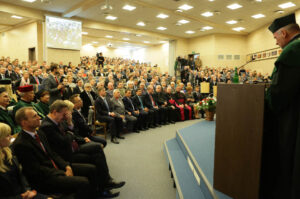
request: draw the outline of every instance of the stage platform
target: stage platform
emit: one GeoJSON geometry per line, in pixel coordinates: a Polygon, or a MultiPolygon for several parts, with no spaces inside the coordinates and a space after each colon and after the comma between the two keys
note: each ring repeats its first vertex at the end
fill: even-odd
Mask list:
{"type": "Polygon", "coordinates": [[[215,141],[215,121],[200,121],[200,122],[185,128],[177,130],[175,138],[166,141],[164,145],[164,151],[166,155],[168,164],[171,171],[171,177],[173,177],[175,185],[177,189],[177,199],[232,199],[232,198],[219,192],[213,188],[214,157],[215,141]]]}

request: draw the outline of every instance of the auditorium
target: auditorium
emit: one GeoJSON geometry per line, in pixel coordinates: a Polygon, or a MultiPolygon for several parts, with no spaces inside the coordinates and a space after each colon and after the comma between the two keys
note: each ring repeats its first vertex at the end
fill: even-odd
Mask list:
{"type": "Polygon", "coordinates": [[[102,199],[106,198],[135,199],[300,199],[300,2],[295,0],[110,0],[0,0],[0,199],[102,199]]]}

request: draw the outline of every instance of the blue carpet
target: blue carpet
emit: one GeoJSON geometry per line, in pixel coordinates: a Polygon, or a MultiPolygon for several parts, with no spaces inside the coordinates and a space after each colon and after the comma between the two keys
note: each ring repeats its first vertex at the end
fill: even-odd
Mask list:
{"type": "MultiPolygon", "coordinates": [[[[189,148],[197,163],[202,170],[207,179],[209,183],[213,186],[214,163],[215,141],[215,125],[216,125],[215,121],[202,121],[195,124],[185,128],[178,130],[178,132],[182,137],[184,141],[189,148]]],[[[230,199],[232,198],[222,193],[215,190],[215,194],[221,199],[230,199]]],[[[206,196],[208,190],[204,188],[203,192],[206,196]]],[[[178,137],[178,142],[181,142],[178,137]]]]}

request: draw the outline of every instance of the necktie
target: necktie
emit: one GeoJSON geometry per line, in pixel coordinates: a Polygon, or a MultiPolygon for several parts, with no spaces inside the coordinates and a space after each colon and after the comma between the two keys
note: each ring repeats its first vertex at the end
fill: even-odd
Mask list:
{"type": "Polygon", "coordinates": [[[35,78],[38,86],[40,84],[38,78],[36,76],[35,78]]]}
{"type": "Polygon", "coordinates": [[[144,109],[144,107],[142,101],[138,95],[139,102],[140,100],[141,108],[144,109]]]}
{"type": "Polygon", "coordinates": [[[110,112],[108,104],[105,98],[104,97],[104,102],[108,110],[108,112],[110,112]]]}
{"type": "Polygon", "coordinates": [[[55,79],[57,84],[59,84],[58,80],[56,76],[54,76],[55,79]]]}
{"type": "Polygon", "coordinates": [[[130,98],[128,98],[129,101],[131,105],[133,110],[134,110],[134,107],[130,98]]]}
{"type": "Polygon", "coordinates": [[[54,167],[54,168],[58,169],[57,165],[55,163],[51,158],[50,156],[49,158],[49,156],[40,139],[38,135],[39,134],[35,134],[35,139],[38,143],[46,155],[47,155],[51,162],[54,167]]]}
{"type": "Polygon", "coordinates": [[[152,101],[152,105],[155,106],[155,103],[152,97],[153,96],[149,94],[151,101],[152,101]]]}

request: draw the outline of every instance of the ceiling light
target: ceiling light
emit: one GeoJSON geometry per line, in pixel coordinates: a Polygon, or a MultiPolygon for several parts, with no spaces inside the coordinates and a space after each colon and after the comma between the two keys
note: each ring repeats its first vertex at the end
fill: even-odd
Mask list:
{"type": "Polygon", "coordinates": [[[88,35],[88,32],[82,32],[82,35],[88,35]]]}
{"type": "Polygon", "coordinates": [[[262,2],[262,0],[254,0],[257,2],[262,2]]]}
{"type": "Polygon", "coordinates": [[[283,9],[289,8],[295,6],[295,4],[291,2],[286,2],[288,3],[284,3],[279,5],[278,6],[283,9]]]}
{"type": "Polygon", "coordinates": [[[214,28],[210,26],[206,26],[201,29],[206,30],[210,30],[214,28]]]}
{"type": "Polygon", "coordinates": [[[274,11],[276,14],[283,14],[285,12],[282,10],[278,10],[274,11]]]}
{"type": "Polygon", "coordinates": [[[143,35],[138,34],[134,35],[137,37],[141,37],[143,35]]]}
{"type": "Polygon", "coordinates": [[[195,32],[196,31],[189,30],[184,33],[189,34],[194,34],[195,32]]]}
{"type": "Polygon", "coordinates": [[[109,15],[105,17],[107,18],[105,19],[110,20],[116,20],[117,18],[117,17],[109,15]]]}
{"type": "Polygon", "coordinates": [[[23,17],[15,15],[12,15],[11,18],[20,19],[24,18],[23,17]]]}
{"type": "Polygon", "coordinates": [[[156,28],[159,30],[166,30],[168,28],[164,27],[160,27],[162,26],[156,28]]]}
{"type": "Polygon", "coordinates": [[[96,41],[91,42],[94,44],[98,44],[98,42],[96,41]]]}
{"type": "Polygon", "coordinates": [[[208,1],[213,2],[215,0],[210,0],[208,1]]]}
{"type": "Polygon", "coordinates": [[[113,36],[109,35],[104,36],[107,38],[113,38],[113,36]]]}
{"type": "Polygon", "coordinates": [[[123,6],[124,11],[125,10],[132,11],[136,9],[136,7],[134,6],[128,5],[127,5],[123,6]]]}
{"type": "Polygon", "coordinates": [[[164,19],[170,17],[168,15],[164,14],[160,14],[155,17],[160,18],[164,19]]]}
{"type": "Polygon", "coordinates": [[[23,0],[21,1],[28,2],[32,3],[36,1],[37,0],[23,0]]]}
{"type": "Polygon", "coordinates": [[[245,30],[245,28],[241,27],[237,27],[232,29],[235,31],[239,31],[238,32],[242,30],[245,30]]]}
{"type": "Polygon", "coordinates": [[[186,24],[190,22],[191,21],[186,20],[182,19],[184,20],[179,20],[178,23],[182,24],[186,24]]]}
{"type": "Polygon", "coordinates": [[[128,38],[123,38],[123,40],[127,41],[131,39],[128,38]]]}
{"type": "Polygon", "coordinates": [[[187,4],[185,4],[183,5],[179,7],[177,7],[181,10],[189,10],[193,8],[194,7],[187,4]]]}
{"type": "Polygon", "coordinates": [[[174,10],[177,12],[183,12],[183,10],[179,9],[174,10]]]}
{"type": "Polygon", "coordinates": [[[144,43],[149,44],[151,42],[148,41],[144,41],[144,43]]]}
{"type": "Polygon", "coordinates": [[[257,14],[255,15],[254,15],[251,17],[256,19],[265,17],[265,15],[261,14],[257,14]]]}
{"type": "Polygon", "coordinates": [[[228,24],[236,24],[238,22],[235,20],[231,20],[226,22],[228,24]]]}
{"type": "Polygon", "coordinates": [[[141,26],[145,26],[146,24],[143,22],[139,22],[135,25],[141,26]]]}
{"type": "Polygon", "coordinates": [[[160,44],[165,43],[166,43],[166,41],[161,41],[158,43],[162,43],[160,44]]]}
{"type": "Polygon", "coordinates": [[[206,17],[210,17],[214,15],[212,12],[204,12],[206,13],[202,13],[201,15],[206,17]]]}
{"type": "Polygon", "coordinates": [[[232,4],[228,6],[226,7],[233,10],[243,7],[240,5],[240,4],[234,3],[236,4],[232,4]]]}

